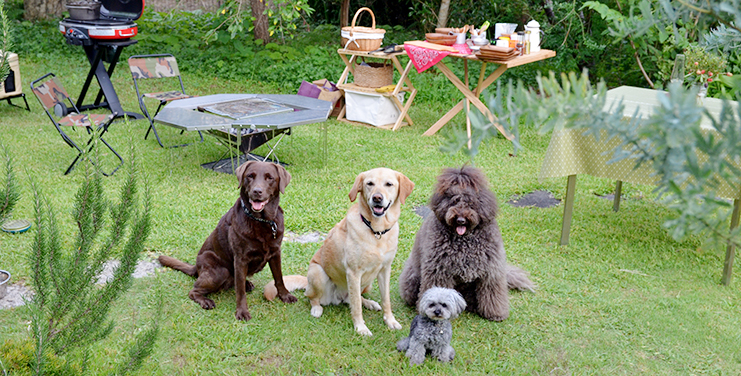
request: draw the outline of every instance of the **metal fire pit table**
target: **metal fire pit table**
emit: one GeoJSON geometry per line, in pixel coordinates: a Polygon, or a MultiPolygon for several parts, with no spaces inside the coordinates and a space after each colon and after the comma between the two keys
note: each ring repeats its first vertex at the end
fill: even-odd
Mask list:
{"type": "Polygon", "coordinates": [[[266,160],[274,153],[277,146],[285,135],[290,135],[292,127],[326,121],[332,109],[332,102],[296,95],[264,94],[215,94],[206,96],[175,100],[165,106],[154,118],[155,122],[187,131],[205,131],[229,147],[231,158],[231,150],[235,149],[239,152],[246,154],[267,143],[270,150],[261,160],[266,160]],[[247,117],[237,117],[221,116],[209,111],[208,107],[251,99],[263,100],[287,109],[282,112],[252,115],[247,117]],[[277,136],[277,140],[272,146],[267,142],[277,136]]]}

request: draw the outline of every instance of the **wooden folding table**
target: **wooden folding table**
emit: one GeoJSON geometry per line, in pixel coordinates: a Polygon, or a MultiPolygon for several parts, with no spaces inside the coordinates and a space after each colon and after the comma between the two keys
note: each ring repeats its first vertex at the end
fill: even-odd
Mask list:
{"type": "MultiPolygon", "coordinates": [[[[338,88],[381,95],[390,98],[394,104],[400,111],[400,115],[393,125],[383,126],[379,128],[387,128],[396,131],[403,125],[414,125],[408,113],[417,92],[408,76],[413,65],[411,59],[403,68],[397,57],[401,55],[407,56],[405,51],[397,51],[389,54],[339,49],[338,53],[342,59],[346,66],[338,82],[338,88]],[[365,57],[382,59],[391,61],[400,76],[392,91],[380,93],[372,88],[361,87],[353,83],[346,83],[349,73],[354,73],[354,65],[358,57],[365,57]],[[398,98],[399,92],[410,92],[409,98],[403,104],[398,98]]],[[[339,121],[352,122],[349,120],[345,119],[346,108],[343,107],[337,119],[339,121]]]]}
{"type": "Polygon", "coordinates": [[[496,120],[491,112],[487,107],[479,98],[483,91],[487,88],[504,73],[507,69],[525,64],[550,58],[556,56],[555,51],[549,50],[540,50],[540,51],[505,61],[480,60],[476,55],[454,54],[447,55],[448,57],[464,59],[464,77],[463,81],[444,63],[444,59],[435,65],[465,97],[426,131],[423,135],[428,136],[433,135],[446,124],[466,106],[466,115],[467,129],[469,140],[469,148],[471,133],[470,120],[468,113],[471,103],[494,124],[504,136],[511,140],[512,135],[506,133],[502,127],[496,120]],[[481,61],[481,65],[478,83],[475,89],[471,90],[469,86],[468,61],[481,61]],[[499,64],[498,68],[492,72],[489,76],[486,76],[486,71],[487,63],[499,64]]]}

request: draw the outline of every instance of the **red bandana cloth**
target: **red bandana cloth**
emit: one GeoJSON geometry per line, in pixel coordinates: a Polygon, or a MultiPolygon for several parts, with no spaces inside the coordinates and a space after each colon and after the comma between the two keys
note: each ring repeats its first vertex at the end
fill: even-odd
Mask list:
{"type": "Polygon", "coordinates": [[[406,52],[416,69],[418,73],[420,73],[435,65],[446,56],[451,53],[447,51],[439,51],[405,44],[404,47],[406,52]]]}

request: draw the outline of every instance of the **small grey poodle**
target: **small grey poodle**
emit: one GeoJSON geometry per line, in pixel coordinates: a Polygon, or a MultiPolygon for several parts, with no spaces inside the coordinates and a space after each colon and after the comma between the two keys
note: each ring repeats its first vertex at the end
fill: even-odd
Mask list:
{"type": "Polygon", "coordinates": [[[458,316],[466,307],[466,303],[461,294],[454,289],[434,287],[425,291],[418,303],[418,315],[412,320],[409,337],[400,340],[397,344],[397,350],[404,352],[409,359],[411,365],[423,363],[427,353],[443,362],[452,361],[455,355],[455,351],[450,344],[452,336],[452,326],[450,321],[458,316]]]}

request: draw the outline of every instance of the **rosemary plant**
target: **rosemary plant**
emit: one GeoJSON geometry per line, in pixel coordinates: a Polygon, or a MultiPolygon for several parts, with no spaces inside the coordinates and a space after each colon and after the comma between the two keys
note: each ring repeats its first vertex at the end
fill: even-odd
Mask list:
{"type": "MultiPolygon", "coordinates": [[[[105,197],[101,174],[89,167],[84,181],[77,192],[72,213],[77,232],[72,242],[64,242],[64,230],[59,227],[56,215],[59,205],[46,199],[38,187],[34,186],[35,210],[37,229],[35,240],[27,258],[33,272],[31,279],[35,294],[28,305],[32,318],[31,327],[36,346],[35,374],[43,374],[46,354],[65,355],[77,350],[82,357],[80,368],[84,370],[89,356],[88,350],[90,345],[107,337],[113,331],[115,323],[108,317],[112,305],[132,284],[132,276],[143,249],[143,245],[150,232],[150,193],[145,189],[141,206],[137,172],[132,163],[125,181],[121,188],[118,204],[110,204],[105,197]],[[120,259],[120,265],[103,287],[96,284],[105,262],[114,257],[120,259]]],[[[136,369],[151,351],[158,331],[156,323],[152,328],[143,332],[128,353],[130,358],[119,365],[118,374],[136,369]]]]}

